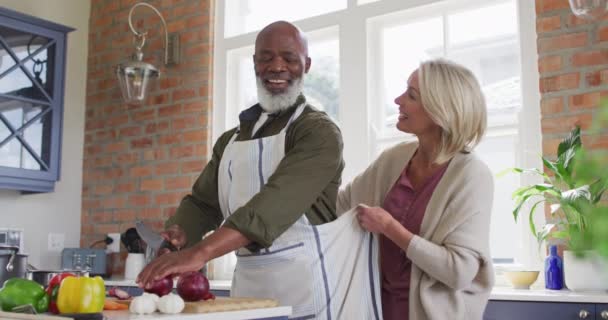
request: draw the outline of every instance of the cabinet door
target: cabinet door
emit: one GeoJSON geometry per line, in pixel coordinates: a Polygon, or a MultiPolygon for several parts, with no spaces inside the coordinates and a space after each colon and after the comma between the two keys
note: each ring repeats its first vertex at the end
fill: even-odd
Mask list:
{"type": "Polygon", "coordinates": [[[507,301],[490,301],[486,309],[484,316],[484,320],[510,320],[514,319],[523,320],[539,320],[543,319],[564,320],[587,319],[592,320],[596,319],[596,306],[593,304],[571,303],[535,302],[507,301]]]}
{"type": "Polygon", "coordinates": [[[51,192],[60,174],[61,126],[63,110],[63,91],[66,41],[66,33],[73,29],[5,9],[0,7],[0,189],[13,189],[29,192],[51,192]]]}
{"type": "Polygon", "coordinates": [[[596,311],[595,320],[608,320],[608,304],[597,304],[596,307],[596,311]]]}

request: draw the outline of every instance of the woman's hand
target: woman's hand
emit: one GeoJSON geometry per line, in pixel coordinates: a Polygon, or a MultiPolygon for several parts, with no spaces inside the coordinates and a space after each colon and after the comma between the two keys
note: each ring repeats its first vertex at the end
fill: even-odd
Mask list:
{"type": "Polygon", "coordinates": [[[363,204],[359,204],[356,208],[357,214],[357,218],[362,228],[370,232],[381,234],[385,234],[390,224],[395,221],[392,215],[380,207],[370,207],[363,204]]]}

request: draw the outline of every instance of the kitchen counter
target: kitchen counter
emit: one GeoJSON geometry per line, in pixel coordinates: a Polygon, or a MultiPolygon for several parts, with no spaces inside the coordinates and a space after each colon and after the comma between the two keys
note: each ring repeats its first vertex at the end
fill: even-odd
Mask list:
{"type": "Polygon", "coordinates": [[[104,316],[109,320],[195,320],[244,320],[248,319],[252,320],[257,319],[274,319],[272,320],[286,319],[292,312],[292,307],[275,307],[273,308],[266,308],[247,310],[221,312],[207,313],[194,313],[166,314],[157,313],[146,315],[141,315],[133,314],[128,311],[104,311],[104,316]]]}
{"type": "Polygon", "coordinates": [[[490,296],[490,300],[526,301],[543,302],[557,302],[580,303],[608,303],[608,291],[591,292],[575,292],[568,290],[557,290],[535,289],[525,290],[509,288],[510,287],[494,287],[490,296]]]}

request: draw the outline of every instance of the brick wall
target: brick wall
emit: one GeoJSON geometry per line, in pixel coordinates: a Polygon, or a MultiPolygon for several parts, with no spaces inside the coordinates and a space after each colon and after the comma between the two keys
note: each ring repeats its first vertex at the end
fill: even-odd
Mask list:
{"type": "MultiPolygon", "coordinates": [[[[584,132],[590,128],[593,116],[598,109],[600,101],[608,96],[608,19],[592,22],[575,17],[570,10],[568,0],[536,0],[537,24],[541,103],[541,125],[543,137],[543,154],[549,156],[555,155],[560,140],[578,123],[584,132]]],[[[608,148],[608,131],[604,131],[601,136],[591,140],[588,135],[583,135],[583,144],[593,149],[608,148]]]]}
{"type": "MultiPolygon", "coordinates": [[[[181,61],[178,66],[166,67],[162,65],[164,36],[160,19],[149,8],[141,6],[134,11],[133,22],[137,30],[148,29],[148,38],[144,51],[144,60],[161,68],[161,78],[150,91],[150,96],[144,105],[135,108],[123,104],[114,68],[128,59],[133,51],[133,35],[128,26],[128,13],[135,0],[92,0],[90,23],[83,175],[82,228],[81,246],[87,247],[94,241],[103,238],[107,233],[122,232],[133,226],[136,219],[141,219],[160,230],[165,220],[173,214],[181,198],[189,192],[192,184],[208,160],[211,97],[209,88],[212,64],[212,0],[161,0],[147,1],[160,11],[167,23],[169,32],[179,32],[181,43],[181,61]]],[[[125,253],[114,265],[115,272],[120,271],[125,253]]]]}

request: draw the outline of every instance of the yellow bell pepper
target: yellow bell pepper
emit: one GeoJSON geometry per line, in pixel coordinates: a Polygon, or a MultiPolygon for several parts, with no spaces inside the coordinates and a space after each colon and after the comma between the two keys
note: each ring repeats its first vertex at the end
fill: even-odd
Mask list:
{"type": "Polygon", "coordinates": [[[57,306],[60,313],[93,313],[100,312],[103,310],[105,298],[105,287],[103,279],[98,276],[93,278],[85,277],[69,277],[62,280],[57,297],[57,306]]]}

